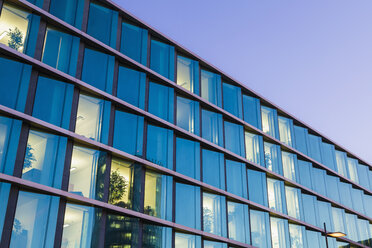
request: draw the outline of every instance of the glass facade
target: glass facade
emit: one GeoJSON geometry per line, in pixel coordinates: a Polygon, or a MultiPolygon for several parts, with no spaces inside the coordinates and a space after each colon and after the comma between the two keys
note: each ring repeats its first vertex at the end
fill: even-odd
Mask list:
{"type": "Polygon", "coordinates": [[[329,248],[372,247],[372,170],[371,166],[263,99],[153,30],[109,2],[66,0],[29,0],[30,4],[4,0],[0,5],[0,130],[0,247],[84,247],[215,248],[246,247],[325,248],[324,222],[328,231],[340,231],[346,234],[344,238],[328,239],[329,248]],[[34,6],[43,8],[56,17],[55,21],[34,6]]]}

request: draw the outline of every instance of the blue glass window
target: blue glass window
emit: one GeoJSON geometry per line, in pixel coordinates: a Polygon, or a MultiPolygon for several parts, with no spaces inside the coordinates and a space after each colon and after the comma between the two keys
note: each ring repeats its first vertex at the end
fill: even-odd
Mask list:
{"type": "Polygon", "coordinates": [[[144,119],[142,116],[138,116],[134,114],[129,113],[120,111],[115,111],[114,137],[113,140],[113,147],[136,156],[142,156],[144,119]]]}
{"type": "Polygon", "coordinates": [[[280,146],[279,145],[271,144],[273,143],[264,142],[265,160],[266,168],[272,171],[281,175],[283,175],[283,169],[282,165],[281,156],[280,146]]]}
{"type": "Polygon", "coordinates": [[[62,1],[58,0],[51,0],[50,3],[50,7],[49,12],[53,15],[66,22],[74,26],[79,29],[81,29],[83,16],[84,6],[84,1],[76,0],[66,0],[62,1]]]}
{"type": "Polygon", "coordinates": [[[100,229],[97,227],[101,220],[102,212],[100,208],[96,208],[88,206],[84,206],[75,204],[67,203],[66,207],[63,227],[62,242],[61,247],[92,247],[93,245],[98,243],[100,229]]]}
{"type": "Polygon", "coordinates": [[[286,203],[285,195],[284,182],[282,181],[270,178],[267,178],[267,189],[269,208],[282,213],[287,214],[286,203]]]}
{"type": "Polygon", "coordinates": [[[351,189],[351,193],[353,205],[353,209],[360,213],[365,214],[364,199],[364,195],[363,191],[358,189],[352,188],[351,189]]]}
{"type": "Polygon", "coordinates": [[[53,247],[56,228],[59,202],[59,198],[54,196],[45,195],[28,192],[20,191],[18,197],[17,205],[13,225],[13,229],[11,237],[10,246],[11,248],[26,247],[53,247]]]}
{"type": "Polygon", "coordinates": [[[199,102],[178,96],[177,97],[177,115],[176,119],[177,125],[178,126],[188,131],[197,135],[200,135],[200,120],[199,116],[200,116],[199,102]]]}
{"type": "Polygon", "coordinates": [[[312,164],[309,162],[304,161],[302,160],[298,160],[298,170],[299,174],[298,179],[299,177],[299,183],[304,186],[310,189],[313,189],[312,181],[312,164]]]}
{"type": "Polygon", "coordinates": [[[174,89],[163,85],[152,82],[150,82],[149,87],[148,112],[149,112],[169,122],[173,123],[174,117],[174,89]]]}
{"type": "Polygon", "coordinates": [[[306,155],[308,155],[308,132],[307,128],[305,128],[298,126],[294,125],[294,133],[296,149],[300,151],[302,153],[306,155]]]}
{"type": "Polygon", "coordinates": [[[247,184],[246,167],[244,163],[242,163],[230,160],[226,160],[226,175],[227,191],[238,196],[245,198],[247,198],[247,184]]]}
{"type": "Polygon", "coordinates": [[[345,152],[337,151],[337,150],[335,151],[336,157],[337,172],[345,177],[349,178],[348,177],[347,164],[347,159],[346,154],[345,152]]]}
{"type": "MultiPolygon", "coordinates": [[[[311,248],[314,247],[319,248],[323,248],[323,244],[324,244],[321,239],[321,234],[319,232],[308,230],[306,230],[307,240],[307,247],[311,248]]],[[[329,238],[328,241],[330,240],[329,238]]]]}
{"type": "Polygon", "coordinates": [[[282,151],[282,155],[283,173],[284,177],[293,181],[299,182],[298,181],[298,172],[297,157],[295,154],[287,152],[282,151]]]}
{"type": "Polygon", "coordinates": [[[265,161],[263,149],[263,140],[262,136],[245,131],[245,139],[246,155],[246,159],[250,161],[259,165],[264,166],[265,161]]]}
{"type": "Polygon", "coordinates": [[[65,157],[67,142],[67,138],[31,129],[29,133],[22,173],[22,178],[28,180],[51,187],[61,188],[65,157]]]}
{"type": "Polygon", "coordinates": [[[182,56],[177,56],[177,84],[190,91],[198,95],[199,95],[199,62],[182,56]]]}
{"type": "Polygon", "coordinates": [[[357,171],[358,161],[359,160],[355,159],[347,157],[347,166],[349,178],[350,179],[355,183],[359,184],[359,179],[357,171]]]}
{"type": "Polygon", "coordinates": [[[6,214],[10,190],[11,185],[7,183],[0,183],[0,200],[2,204],[0,206],[0,235],[2,235],[3,227],[6,214]]]}
{"type": "Polygon", "coordinates": [[[148,224],[144,223],[143,226],[143,239],[142,246],[144,247],[165,248],[172,248],[172,229],[173,228],[156,225],[148,224]]]}
{"type": "Polygon", "coordinates": [[[22,122],[18,120],[16,120],[2,116],[0,116],[0,173],[8,174],[9,175],[13,175],[14,165],[17,153],[19,139],[21,130],[22,122]]]}
{"type": "Polygon", "coordinates": [[[69,192],[82,196],[98,200],[102,200],[103,198],[104,176],[106,168],[106,154],[107,153],[75,145],[74,145],[71,162],[70,171],[70,175],[68,189],[69,192]]]}
{"type": "Polygon", "coordinates": [[[323,161],[322,160],[321,153],[321,145],[322,141],[321,137],[314,135],[310,134],[308,135],[308,139],[309,147],[308,145],[309,156],[315,160],[319,162],[323,161]]]}
{"type": "Polygon", "coordinates": [[[248,178],[248,188],[249,200],[255,202],[264,206],[268,206],[267,192],[266,173],[259,171],[249,169],[247,170],[248,178]]]}
{"type": "Polygon", "coordinates": [[[83,94],[80,94],[79,98],[75,130],[76,133],[90,139],[106,144],[108,143],[108,138],[109,126],[111,110],[111,103],[108,101],[83,94]]]}
{"type": "Polygon", "coordinates": [[[227,244],[225,243],[212,241],[204,240],[203,245],[204,248],[227,248],[227,244]]]}
{"type": "Polygon", "coordinates": [[[243,95],[243,109],[244,121],[250,124],[259,129],[263,128],[262,127],[262,124],[260,106],[260,100],[257,98],[246,95],[243,95]]]}
{"type": "Polygon", "coordinates": [[[132,69],[126,68],[128,67],[119,66],[118,78],[117,93],[117,97],[139,108],[144,109],[145,105],[145,100],[146,78],[146,74],[132,69]]]}
{"type": "Polygon", "coordinates": [[[226,149],[231,151],[243,157],[245,156],[244,137],[244,129],[241,125],[225,121],[224,120],[225,147],[226,149]]]}
{"type": "Polygon", "coordinates": [[[307,247],[306,236],[306,230],[304,226],[302,226],[294,224],[289,224],[289,229],[291,246],[289,247],[293,248],[302,247],[307,247]]]}
{"type": "Polygon", "coordinates": [[[173,81],[174,80],[175,62],[175,47],[155,40],[151,40],[151,49],[150,64],[150,68],[161,75],[173,81]]]}
{"type": "Polygon", "coordinates": [[[132,59],[144,65],[148,64],[147,63],[147,48],[148,32],[147,30],[133,25],[128,23],[122,22],[122,31],[121,44],[120,51],[132,59]]]}
{"type": "Polygon", "coordinates": [[[222,107],[222,95],[221,91],[222,85],[221,80],[221,76],[217,74],[208,71],[202,70],[201,71],[201,97],[214,104],[220,107],[222,107]]]}
{"type": "Polygon", "coordinates": [[[273,247],[278,248],[289,248],[290,246],[290,239],[288,227],[288,220],[274,217],[270,217],[271,234],[272,242],[273,247]]]}
{"type": "Polygon", "coordinates": [[[87,33],[102,42],[114,48],[116,47],[116,40],[118,20],[118,12],[105,7],[96,3],[92,2],[91,1],[89,9],[89,16],[88,20],[87,33]]]}
{"type": "Polygon", "coordinates": [[[327,230],[335,230],[333,227],[332,212],[332,208],[331,203],[322,201],[317,201],[318,205],[319,221],[320,225],[323,225],[323,223],[326,223],[327,230]]]}
{"type": "Polygon", "coordinates": [[[225,237],[227,236],[226,215],[226,200],[224,196],[217,195],[203,192],[203,230],[206,232],[225,237]]]}
{"type": "Polygon", "coordinates": [[[228,222],[229,238],[243,243],[250,244],[249,218],[248,205],[228,201],[227,205],[228,209],[228,222]]]}
{"type": "Polygon", "coordinates": [[[312,180],[313,180],[312,184],[314,188],[314,192],[315,191],[320,194],[326,196],[326,188],[325,181],[326,171],[322,169],[316,168],[313,167],[312,172],[312,180]]]}
{"type": "Polygon", "coordinates": [[[131,247],[138,247],[139,239],[139,219],[120,215],[112,214],[107,214],[106,220],[105,237],[105,242],[104,247],[108,248],[111,247],[121,247],[124,245],[131,247]]]}
{"type": "Polygon", "coordinates": [[[339,185],[340,181],[338,177],[328,175],[327,174],[325,178],[326,180],[326,185],[327,197],[337,202],[340,202],[339,185]]]}
{"type": "Polygon", "coordinates": [[[278,122],[277,111],[276,109],[270,108],[265,106],[261,106],[262,126],[262,131],[267,134],[275,138],[279,138],[278,122]]]}
{"type": "Polygon", "coordinates": [[[343,193],[341,194],[340,195],[340,202],[341,204],[350,208],[353,208],[353,205],[351,195],[351,188],[352,188],[351,184],[343,182],[339,182],[339,191],[343,193]]]}
{"type": "Polygon", "coordinates": [[[346,213],[345,216],[345,222],[347,229],[347,234],[346,232],[348,239],[358,242],[359,241],[359,237],[357,229],[357,216],[353,214],[346,213]]]}
{"type": "Polygon", "coordinates": [[[225,154],[209,150],[203,149],[202,148],[202,152],[203,182],[204,182],[215,187],[225,190],[225,172],[224,159],[224,155],[225,154]]]}
{"type": "Polygon", "coordinates": [[[344,209],[332,207],[332,214],[333,224],[334,230],[336,230],[339,232],[346,233],[345,224],[345,213],[344,209]]]}
{"type": "Polygon", "coordinates": [[[293,126],[293,120],[288,118],[282,117],[284,116],[279,116],[278,119],[279,133],[280,141],[284,143],[289,146],[294,147],[294,142],[293,133],[294,135],[293,126]]]}
{"type": "Polygon", "coordinates": [[[285,190],[286,200],[288,215],[294,218],[301,220],[303,219],[303,214],[301,210],[302,210],[301,201],[301,190],[297,188],[288,186],[285,186],[285,190]]]}
{"type": "MultiPolygon", "coordinates": [[[[114,68],[115,60],[114,56],[109,55],[92,49],[86,48],[84,55],[84,59],[82,73],[82,80],[87,83],[101,90],[111,94],[112,93],[112,89],[114,73],[114,68]]],[[[105,32],[99,31],[103,33],[105,32]]]]}
{"type": "Polygon", "coordinates": [[[46,31],[44,46],[42,57],[42,62],[50,66],[68,74],[75,77],[76,72],[80,40],[79,38],[69,34],[63,32],[52,27],[48,27],[46,31]]]}
{"type": "MultiPolygon", "coordinates": [[[[173,177],[159,174],[152,171],[146,171],[145,176],[145,181],[144,204],[144,213],[153,216],[171,221],[172,221],[172,204],[173,182],[173,177]]],[[[138,193],[139,197],[140,197],[140,192],[138,193]]]]}
{"type": "Polygon", "coordinates": [[[269,213],[250,209],[250,214],[251,232],[252,244],[252,245],[257,247],[264,248],[271,248],[271,237],[270,230],[269,213]]]}
{"type": "Polygon", "coordinates": [[[335,151],[335,149],[334,145],[327,143],[322,142],[321,145],[321,151],[322,163],[332,170],[336,171],[335,151]]]}
{"type": "Polygon", "coordinates": [[[36,92],[33,111],[32,114],[33,116],[42,120],[61,127],[68,129],[70,124],[70,120],[74,87],[73,85],[52,79],[44,77],[39,77],[36,92]]]}
{"type": "Polygon", "coordinates": [[[201,212],[200,205],[201,207],[200,200],[201,199],[200,192],[200,188],[198,187],[180,183],[176,183],[175,206],[175,222],[188,227],[197,229],[201,230],[201,212]]]}
{"type": "Polygon", "coordinates": [[[195,179],[200,180],[200,143],[185,139],[177,137],[176,140],[176,171],[184,175],[191,177],[195,179]]]}
{"type": "Polygon", "coordinates": [[[222,115],[217,113],[202,109],[202,138],[203,138],[215,144],[222,146],[223,144],[223,124],[222,115]]]}
{"type": "Polygon", "coordinates": [[[29,83],[31,72],[32,66],[28,65],[18,62],[11,60],[5,58],[0,56],[0,74],[2,78],[0,81],[0,104],[17,110],[23,112],[25,107],[27,96],[29,83]],[[13,82],[10,85],[9,82],[13,82]]]}
{"type": "Polygon", "coordinates": [[[369,170],[368,166],[360,164],[359,163],[357,168],[358,174],[358,176],[361,187],[362,186],[368,189],[370,188],[369,183],[369,170]]]}
{"type": "Polygon", "coordinates": [[[224,109],[228,112],[242,119],[243,118],[242,109],[242,99],[241,88],[230,84],[224,83],[223,84],[223,101],[224,109]]]}
{"type": "Polygon", "coordinates": [[[28,0],[28,1],[37,6],[40,8],[42,8],[43,4],[43,1],[45,0],[28,0]]]}
{"type": "MultiPolygon", "coordinates": [[[[357,218],[357,227],[359,235],[360,243],[364,245],[371,245],[370,240],[371,236],[370,232],[368,229],[368,224],[370,228],[371,228],[371,224],[366,220],[357,218]]],[[[372,232],[372,229],[369,229],[371,230],[372,232]]]]}
{"type": "MultiPolygon", "coordinates": [[[[302,203],[304,215],[304,221],[310,224],[315,226],[319,226],[320,225],[318,221],[319,219],[318,211],[317,200],[315,196],[306,194],[302,194],[302,203]]],[[[321,223],[321,226],[323,226],[323,223],[321,223]]]]}
{"type": "Polygon", "coordinates": [[[195,248],[200,248],[201,246],[201,237],[196,235],[187,234],[176,232],[175,235],[175,247],[195,248]]]}
{"type": "Polygon", "coordinates": [[[1,22],[0,31],[0,43],[4,44],[11,48],[16,50],[19,52],[24,53],[32,57],[34,56],[40,21],[40,16],[35,15],[31,13],[24,9],[10,3],[4,3],[3,6],[0,17],[0,24],[1,22]]]}
{"type": "Polygon", "coordinates": [[[147,142],[146,159],[154,163],[167,168],[173,169],[173,131],[168,129],[151,125],[147,125],[147,142]]]}

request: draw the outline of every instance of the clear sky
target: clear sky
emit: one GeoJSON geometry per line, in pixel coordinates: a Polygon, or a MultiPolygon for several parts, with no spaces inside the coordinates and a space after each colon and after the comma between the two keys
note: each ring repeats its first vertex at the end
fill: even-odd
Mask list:
{"type": "Polygon", "coordinates": [[[372,13],[372,0],[181,0],[113,0],[130,12],[233,77],[303,121],[363,159],[372,164],[372,13]]]}

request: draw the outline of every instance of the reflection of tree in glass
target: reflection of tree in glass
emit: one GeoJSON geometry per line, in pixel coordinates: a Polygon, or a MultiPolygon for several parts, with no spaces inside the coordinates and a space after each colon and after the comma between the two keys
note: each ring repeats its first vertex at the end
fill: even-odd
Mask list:
{"type": "Polygon", "coordinates": [[[28,168],[32,167],[32,163],[35,161],[37,161],[32,151],[35,149],[33,148],[32,148],[30,144],[27,144],[25,157],[24,162],[24,169],[27,168],[28,168]]]}
{"type": "Polygon", "coordinates": [[[110,189],[109,203],[112,204],[117,204],[122,198],[125,194],[127,190],[128,185],[128,181],[124,178],[126,177],[121,176],[117,168],[116,170],[111,172],[110,179],[110,184],[109,191],[110,189]]]}
{"type": "Polygon", "coordinates": [[[9,36],[8,45],[10,47],[16,50],[23,46],[23,41],[22,43],[23,37],[23,33],[16,27],[13,29],[9,29],[9,31],[7,35],[9,36]]]}
{"type": "Polygon", "coordinates": [[[213,212],[208,208],[204,207],[203,210],[203,225],[204,231],[208,232],[212,232],[213,216],[213,212]]]}
{"type": "Polygon", "coordinates": [[[23,228],[20,221],[19,220],[15,218],[14,221],[13,228],[13,232],[14,232],[19,235],[20,234],[22,233],[23,229],[23,228]]]}
{"type": "Polygon", "coordinates": [[[155,216],[155,212],[153,208],[150,206],[145,206],[144,211],[144,213],[148,215],[155,216]]]}

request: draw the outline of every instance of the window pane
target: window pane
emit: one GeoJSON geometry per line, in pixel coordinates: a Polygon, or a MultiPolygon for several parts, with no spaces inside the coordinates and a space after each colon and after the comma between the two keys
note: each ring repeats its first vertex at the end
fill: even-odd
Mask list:
{"type": "Polygon", "coordinates": [[[322,163],[328,167],[329,168],[336,171],[335,150],[335,149],[334,145],[322,142],[321,146],[322,158],[322,163]]]}
{"type": "Polygon", "coordinates": [[[368,230],[368,225],[371,226],[367,220],[357,218],[357,226],[359,235],[360,243],[364,245],[371,245],[370,241],[371,237],[370,233],[368,230]]]}
{"type": "Polygon", "coordinates": [[[287,186],[285,186],[286,201],[287,205],[288,215],[299,220],[303,220],[301,211],[302,207],[300,204],[301,198],[301,190],[293,187],[287,186]]]}
{"type": "Polygon", "coordinates": [[[175,206],[175,222],[188,227],[197,229],[201,229],[201,225],[200,194],[200,188],[198,187],[180,183],[176,183],[175,206]]]}
{"type": "Polygon", "coordinates": [[[147,144],[146,159],[154,163],[167,168],[173,169],[173,131],[168,129],[163,128],[151,125],[147,125],[147,144]]]}
{"type": "Polygon", "coordinates": [[[90,149],[75,145],[73,149],[72,156],[70,171],[70,175],[68,191],[75,194],[93,199],[102,200],[103,196],[103,189],[104,175],[106,167],[106,153],[91,149],[90,149]]]}
{"type": "Polygon", "coordinates": [[[321,137],[315,135],[309,134],[308,137],[309,147],[308,145],[309,155],[310,157],[319,162],[323,161],[322,160],[321,155],[321,144],[322,140],[321,137]]]}
{"type": "Polygon", "coordinates": [[[283,175],[283,171],[281,157],[280,147],[279,145],[271,144],[273,143],[264,142],[265,160],[266,168],[267,168],[272,171],[281,175],[283,175]]]}
{"type": "Polygon", "coordinates": [[[200,180],[200,143],[185,139],[177,137],[176,140],[176,171],[184,175],[191,177],[195,179],[200,180]]]}
{"type": "Polygon", "coordinates": [[[6,216],[6,212],[8,203],[9,196],[11,184],[5,183],[0,183],[0,200],[2,204],[0,204],[0,235],[2,235],[3,228],[4,222],[6,216]]]}
{"type": "Polygon", "coordinates": [[[226,160],[226,175],[227,191],[238,196],[245,198],[247,198],[247,186],[246,167],[244,163],[235,162],[237,161],[226,160]]]}
{"type": "Polygon", "coordinates": [[[302,203],[304,215],[304,221],[312,225],[316,226],[320,226],[320,224],[318,222],[318,214],[317,210],[318,210],[316,197],[311,195],[306,194],[302,194],[302,203]]]}
{"type": "Polygon", "coordinates": [[[358,161],[357,159],[349,158],[347,158],[347,165],[349,178],[354,182],[358,184],[359,184],[359,180],[357,171],[358,161]]]}
{"type": "Polygon", "coordinates": [[[157,116],[169,122],[173,123],[174,117],[174,89],[163,85],[152,82],[150,82],[149,87],[148,112],[157,116]]]}
{"type": "Polygon", "coordinates": [[[221,86],[222,88],[221,80],[221,76],[217,74],[208,71],[202,70],[201,71],[201,97],[214,104],[220,107],[222,107],[222,99],[221,86]]]}
{"type": "Polygon", "coordinates": [[[323,248],[323,244],[320,239],[321,235],[319,232],[308,230],[306,230],[307,240],[307,246],[313,248],[323,248]]]}
{"type": "Polygon", "coordinates": [[[176,232],[175,235],[175,248],[200,248],[201,246],[201,237],[196,235],[187,234],[176,232]]]}
{"type": "Polygon", "coordinates": [[[190,91],[198,95],[199,95],[199,65],[198,61],[193,60],[182,56],[177,56],[177,84],[190,91]]]}
{"type": "Polygon", "coordinates": [[[33,111],[32,114],[35,117],[52,124],[58,126],[68,129],[70,124],[70,120],[74,87],[73,85],[52,79],[44,77],[39,77],[36,92],[33,111]]]}
{"type": "Polygon", "coordinates": [[[134,70],[121,66],[119,66],[118,78],[117,93],[117,97],[139,108],[144,109],[145,105],[145,99],[146,79],[146,75],[145,73],[134,70]]]}
{"type": "Polygon", "coordinates": [[[332,211],[331,203],[322,201],[318,201],[317,200],[319,212],[318,210],[319,216],[319,222],[323,229],[323,223],[326,223],[327,230],[333,231],[334,230],[335,230],[333,226],[332,214],[331,210],[332,211]]]}
{"type": "Polygon", "coordinates": [[[339,182],[339,191],[343,193],[341,194],[340,195],[340,202],[341,204],[350,208],[353,208],[353,205],[351,195],[351,188],[352,188],[351,184],[343,182],[339,182]]]}
{"type": "Polygon", "coordinates": [[[279,138],[278,125],[277,115],[277,111],[276,110],[265,106],[261,106],[262,126],[262,130],[267,134],[275,138],[279,138]]]}
{"type": "Polygon", "coordinates": [[[220,236],[227,237],[226,222],[226,201],[224,196],[217,195],[203,192],[203,230],[210,233],[220,236]]]}
{"type": "Polygon", "coordinates": [[[298,172],[297,161],[297,157],[295,154],[282,151],[282,157],[283,169],[283,173],[284,177],[293,181],[298,182],[298,178],[297,174],[298,172]]]}
{"type": "Polygon", "coordinates": [[[243,95],[243,99],[244,121],[245,121],[250,124],[259,129],[263,128],[262,127],[261,118],[260,104],[260,100],[257,98],[246,95],[243,95]]]}
{"type": "Polygon", "coordinates": [[[46,31],[44,46],[42,57],[42,62],[47,64],[54,68],[71,75],[71,76],[75,76],[76,72],[80,39],[77,37],[63,32],[59,30],[52,27],[48,27],[46,31]]]}
{"type": "Polygon", "coordinates": [[[225,190],[225,173],[224,158],[224,154],[209,150],[203,149],[202,150],[202,154],[203,176],[203,182],[204,182],[215,187],[225,190]]]}
{"type": "Polygon", "coordinates": [[[245,131],[245,138],[246,156],[247,160],[248,160],[259,165],[264,165],[264,152],[262,151],[263,143],[263,139],[261,135],[259,135],[251,133],[245,131]]]}
{"type": "Polygon", "coordinates": [[[50,3],[50,7],[49,12],[53,15],[66,22],[74,26],[79,29],[81,29],[83,16],[84,5],[84,1],[74,0],[66,0],[62,1],[58,0],[51,0],[50,3]]]}
{"type": "Polygon", "coordinates": [[[145,180],[144,213],[153,216],[171,221],[172,221],[172,207],[173,177],[169,176],[162,175],[151,171],[146,171],[145,180]]]}
{"type": "Polygon", "coordinates": [[[19,139],[21,130],[22,122],[18,120],[16,120],[2,116],[0,116],[0,173],[8,174],[9,175],[13,175],[14,165],[17,153],[19,139]]]}
{"type": "Polygon", "coordinates": [[[314,186],[314,190],[318,193],[322,195],[326,196],[326,188],[325,181],[326,171],[322,169],[314,168],[313,166],[312,171],[312,181],[313,179],[312,185],[314,186]]]}
{"type": "Polygon", "coordinates": [[[228,205],[228,222],[229,238],[243,243],[250,244],[249,218],[248,207],[248,205],[231,202],[229,200],[228,205]]]}
{"type": "Polygon", "coordinates": [[[271,217],[270,216],[271,231],[272,243],[273,247],[278,248],[289,248],[290,246],[290,241],[288,227],[288,220],[279,218],[271,217]]]}
{"type": "Polygon", "coordinates": [[[136,156],[142,156],[143,137],[144,117],[129,113],[120,111],[115,111],[114,137],[113,140],[113,147],[136,156]]]}
{"type": "Polygon", "coordinates": [[[339,151],[335,150],[336,158],[337,172],[345,177],[347,177],[348,179],[347,166],[346,153],[339,151]]]}
{"type": "Polygon", "coordinates": [[[285,182],[270,178],[267,178],[267,183],[268,197],[269,207],[274,210],[285,214],[287,213],[286,206],[284,188],[284,183],[285,182]]]}
{"type": "Polygon", "coordinates": [[[116,36],[118,21],[118,12],[92,2],[91,1],[89,9],[89,16],[88,20],[87,33],[102,42],[114,48],[116,47],[116,36]]]}
{"type": "Polygon", "coordinates": [[[312,180],[312,164],[309,162],[304,161],[302,160],[298,160],[299,183],[304,186],[310,189],[313,189],[312,180]]]}
{"type": "Polygon", "coordinates": [[[122,207],[132,209],[139,211],[140,207],[141,181],[142,174],[140,166],[132,162],[116,158],[113,158],[111,164],[110,182],[109,189],[109,198],[108,203],[122,207]]]}
{"type": "MultiPolygon", "coordinates": [[[[84,57],[83,67],[82,72],[82,80],[87,83],[101,90],[111,94],[112,92],[112,88],[114,73],[114,68],[115,60],[114,56],[109,55],[98,51],[87,48],[85,48],[84,57]]],[[[104,32],[99,31],[103,34],[104,32]]]]}
{"type": "Polygon", "coordinates": [[[67,142],[67,138],[47,133],[34,130],[31,129],[29,133],[25,156],[22,174],[22,178],[28,180],[51,187],[61,188],[65,157],[67,142]]]}
{"type": "Polygon", "coordinates": [[[64,220],[62,240],[61,248],[74,247],[90,247],[94,244],[98,243],[99,233],[99,226],[101,219],[102,214],[100,209],[91,207],[67,203],[64,220]]]}
{"type": "Polygon", "coordinates": [[[244,142],[244,131],[243,126],[229,122],[225,121],[224,123],[225,135],[225,148],[243,157],[244,157],[245,153],[244,142]]]}
{"type": "Polygon", "coordinates": [[[264,206],[268,206],[267,192],[266,173],[254,170],[249,169],[247,170],[248,176],[248,184],[249,200],[253,201],[264,206]]]}
{"type": "Polygon", "coordinates": [[[105,239],[105,243],[104,247],[108,248],[121,247],[138,247],[139,235],[139,219],[130,217],[112,214],[107,214],[106,221],[105,239]]]}
{"type": "Polygon", "coordinates": [[[59,202],[59,197],[20,191],[18,197],[17,205],[13,224],[13,228],[9,247],[13,248],[26,247],[24,248],[39,247],[54,247],[54,242],[59,202]]]}
{"type": "Polygon", "coordinates": [[[305,227],[303,226],[293,224],[289,224],[289,229],[291,245],[291,246],[289,247],[294,248],[306,247],[306,238],[305,227]]]}
{"type": "Polygon", "coordinates": [[[280,141],[288,145],[289,146],[293,147],[293,120],[291,119],[280,116],[278,117],[279,131],[280,141]]]}
{"type": "Polygon", "coordinates": [[[223,101],[224,109],[228,112],[242,119],[242,99],[241,88],[236,86],[225,83],[223,83],[223,101]]]}
{"type": "Polygon", "coordinates": [[[360,185],[368,189],[370,188],[369,185],[369,170],[368,166],[360,164],[358,164],[358,176],[360,185]]]}
{"type": "Polygon", "coordinates": [[[120,51],[132,59],[144,65],[148,64],[147,63],[147,46],[148,30],[123,22],[122,25],[122,29],[121,46],[120,51]]]}
{"type": "Polygon", "coordinates": [[[351,189],[351,193],[353,205],[353,209],[360,213],[364,214],[365,213],[364,202],[364,196],[363,191],[358,189],[352,188],[351,189]]]}
{"type": "Polygon", "coordinates": [[[339,232],[346,233],[345,224],[345,212],[343,209],[332,207],[332,212],[333,222],[334,230],[338,230],[336,231],[339,232]]]}
{"type": "Polygon", "coordinates": [[[257,247],[264,248],[271,248],[271,237],[270,232],[269,215],[267,212],[263,212],[250,209],[250,214],[251,231],[252,241],[252,245],[257,247]]]}
{"type": "Polygon", "coordinates": [[[217,113],[202,109],[202,138],[203,138],[215,144],[222,146],[223,144],[223,130],[222,115],[217,113]]]}
{"type": "Polygon", "coordinates": [[[200,135],[199,118],[200,113],[199,108],[199,102],[193,101],[186,98],[180,97],[178,95],[177,100],[177,119],[176,121],[178,126],[188,131],[197,135],[200,135]]]}
{"type": "Polygon", "coordinates": [[[89,96],[84,94],[80,94],[79,98],[77,114],[75,132],[78,134],[90,139],[101,142],[107,144],[108,140],[109,125],[111,109],[111,103],[102,99],[97,98],[89,96]]]}
{"type": "Polygon", "coordinates": [[[326,186],[327,194],[328,198],[330,198],[337,202],[340,202],[339,185],[340,180],[339,179],[338,177],[330,176],[331,175],[326,175],[326,186]]]}
{"type": "Polygon", "coordinates": [[[150,64],[150,68],[161,75],[173,81],[174,79],[174,74],[175,48],[172,46],[155,40],[151,40],[151,49],[150,64]]]}
{"type": "Polygon", "coordinates": [[[346,213],[345,216],[347,231],[347,235],[348,239],[350,239],[356,242],[360,241],[359,240],[359,237],[357,229],[357,216],[353,214],[346,213]]]}
{"type": "Polygon", "coordinates": [[[204,240],[203,245],[204,248],[227,248],[227,244],[225,243],[210,241],[204,240]]]}
{"type": "Polygon", "coordinates": [[[302,153],[306,155],[308,155],[308,130],[305,128],[298,126],[295,125],[294,128],[295,139],[296,149],[300,151],[302,153]]]}
{"type": "Polygon", "coordinates": [[[17,110],[23,112],[25,107],[27,96],[32,66],[28,65],[18,62],[11,60],[5,58],[0,56],[0,75],[2,75],[2,80],[0,80],[0,104],[17,110]],[[10,84],[7,82],[13,82],[10,84]]]}
{"type": "Polygon", "coordinates": [[[168,227],[166,227],[155,225],[147,224],[143,224],[143,247],[160,248],[172,248],[172,229],[168,227]]]}
{"type": "Polygon", "coordinates": [[[39,27],[40,17],[32,14],[21,8],[15,5],[4,2],[0,17],[0,43],[1,43],[20,52],[24,53],[33,58],[34,54],[39,27]]]}

